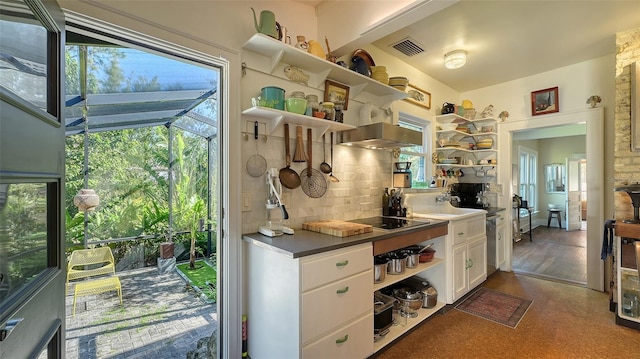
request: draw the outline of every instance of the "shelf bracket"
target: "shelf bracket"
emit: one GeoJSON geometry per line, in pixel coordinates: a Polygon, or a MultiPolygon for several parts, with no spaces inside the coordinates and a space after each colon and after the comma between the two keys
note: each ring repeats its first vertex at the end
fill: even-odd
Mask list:
{"type": "Polygon", "coordinates": [[[325,82],[329,75],[331,71],[331,69],[327,69],[327,70],[317,73],[316,80],[317,82],[315,87],[319,89],[324,89],[324,86],[325,82]]]}
{"type": "Polygon", "coordinates": [[[284,50],[278,50],[280,51],[276,51],[271,57],[271,61],[270,64],[269,73],[272,74],[277,66],[278,66],[284,55],[284,50]]]}
{"type": "Polygon", "coordinates": [[[268,124],[268,133],[271,135],[280,125],[284,120],[285,117],[283,116],[275,116],[271,119],[273,120],[268,124]]]}
{"type": "Polygon", "coordinates": [[[349,93],[350,91],[350,96],[351,98],[355,98],[357,96],[363,91],[366,86],[366,83],[360,83],[362,84],[352,85],[350,88],[349,93]]]}

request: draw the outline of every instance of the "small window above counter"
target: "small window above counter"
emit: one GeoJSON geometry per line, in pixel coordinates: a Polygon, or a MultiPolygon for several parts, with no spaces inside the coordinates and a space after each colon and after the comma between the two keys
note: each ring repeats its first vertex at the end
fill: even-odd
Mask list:
{"type": "Polygon", "coordinates": [[[319,89],[324,88],[325,80],[329,79],[341,83],[350,87],[350,97],[354,98],[362,92],[366,92],[377,96],[381,103],[386,104],[409,97],[408,93],[396,89],[371,78],[311,54],[305,51],[272,38],[263,34],[256,33],[243,45],[243,49],[269,58],[271,61],[251,61],[250,57],[246,61],[249,68],[272,74],[283,64],[294,66],[311,73],[308,86],[319,89]]]}

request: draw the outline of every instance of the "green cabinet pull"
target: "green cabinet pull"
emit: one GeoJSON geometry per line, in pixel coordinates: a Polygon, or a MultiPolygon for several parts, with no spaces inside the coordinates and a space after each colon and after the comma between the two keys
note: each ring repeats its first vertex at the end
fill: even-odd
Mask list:
{"type": "Polygon", "coordinates": [[[464,232],[459,232],[458,235],[460,236],[464,235],[464,232]]]}
{"type": "Polygon", "coordinates": [[[349,261],[347,260],[345,260],[341,262],[337,262],[336,265],[338,267],[343,267],[349,264],[349,261]]]}
{"type": "Polygon", "coordinates": [[[335,292],[338,294],[343,294],[348,292],[349,291],[349,287],[348,286],[342,289],[339,289],[335,292]]]}
{"type": "Polygon", "coordinates": [[[348,339],[348,335],[346,335],[342,338],[336,339],[336,344],[341,344],[347,341],[348,339]]]}
{"type": "Polygon", "coordinates": [[[469,264],[470,262],[469,267],[469,268],[473,267],[473,260],[471,259],[469,259],[469,264]]]}

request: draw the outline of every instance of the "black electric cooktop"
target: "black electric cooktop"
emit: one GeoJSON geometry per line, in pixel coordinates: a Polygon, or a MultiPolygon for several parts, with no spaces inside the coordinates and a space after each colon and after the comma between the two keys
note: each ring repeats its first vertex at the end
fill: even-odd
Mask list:
{"type": "Polygon", "coordinates": [[[348,221],[348,222],[372,225],[372,227],[382,229],[389,230],[394,229],[407,228],[411,227],[418,226],[430,223],[428,220],[420,220],[420,221],[399,217],[391,217],[377,216],[375,217],[371,217],[352,220],[348,221]]]}

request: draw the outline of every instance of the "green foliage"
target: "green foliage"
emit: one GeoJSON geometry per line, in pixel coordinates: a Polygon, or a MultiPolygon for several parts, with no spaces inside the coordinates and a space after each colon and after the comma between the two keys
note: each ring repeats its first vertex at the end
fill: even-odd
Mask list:
{"type": "Polygon", "coordinates": [[[216,301],[217,297],[216,282],[217,284],[217,274],[214,268],[204,261],[197,261],[194,268],[191,268],[189,263],[185,263],[177,265],[177,269],[181,272],[191,281],[191,285],[198,287],[211,301],[216,301]]]}
{"type": "MultiPolygon", "coordinates": [[[[206,208],[207,198],[208,150],[207,141],[200,137],[174,128],[174,165],[169,167],[169,130],[163,126],[152,127],[93,133],[88,134],[89,159],[88,187],[94,189],[100,197],[100,205],[92,212],[88,212],[87,225],[89,241],[131,237],[156,236],[157,240],[140,240],[110,244],[116,254],[144,244],[149,257],[157,256],[159,243],[169,238],[169,206],[173,210],[171,232],[190,231],[196,228],[200,219],[209,221],[206,208]],[[174,180],[173,203],[169,203],[169,176],[174,180]]],[[[123,73],[119,62],[127,56],[125,49],[114,47],[94,47],[66,46],[66,76],[67,94],[80,95],[80,57],[83,51],[87,51],[87,93],[112,93],[154,91],[162,90],[157,76],[150,79],[142,77],[132,78],[123,73]]],[[[73,205],[73,198],[84,185],[84,135],[74,135],[66,138],[66,240],[69,248],[84,243],[84,214],[73,205]]],[[[215,111],[217,101],[208,100],[205,107],[207,112],[215,111]]],[[[168,86],[173,89],[181,88],[180,83],[168,86]]],[[[212,201],[212,208],[216,207],[215,197],[212,201]]]]}

